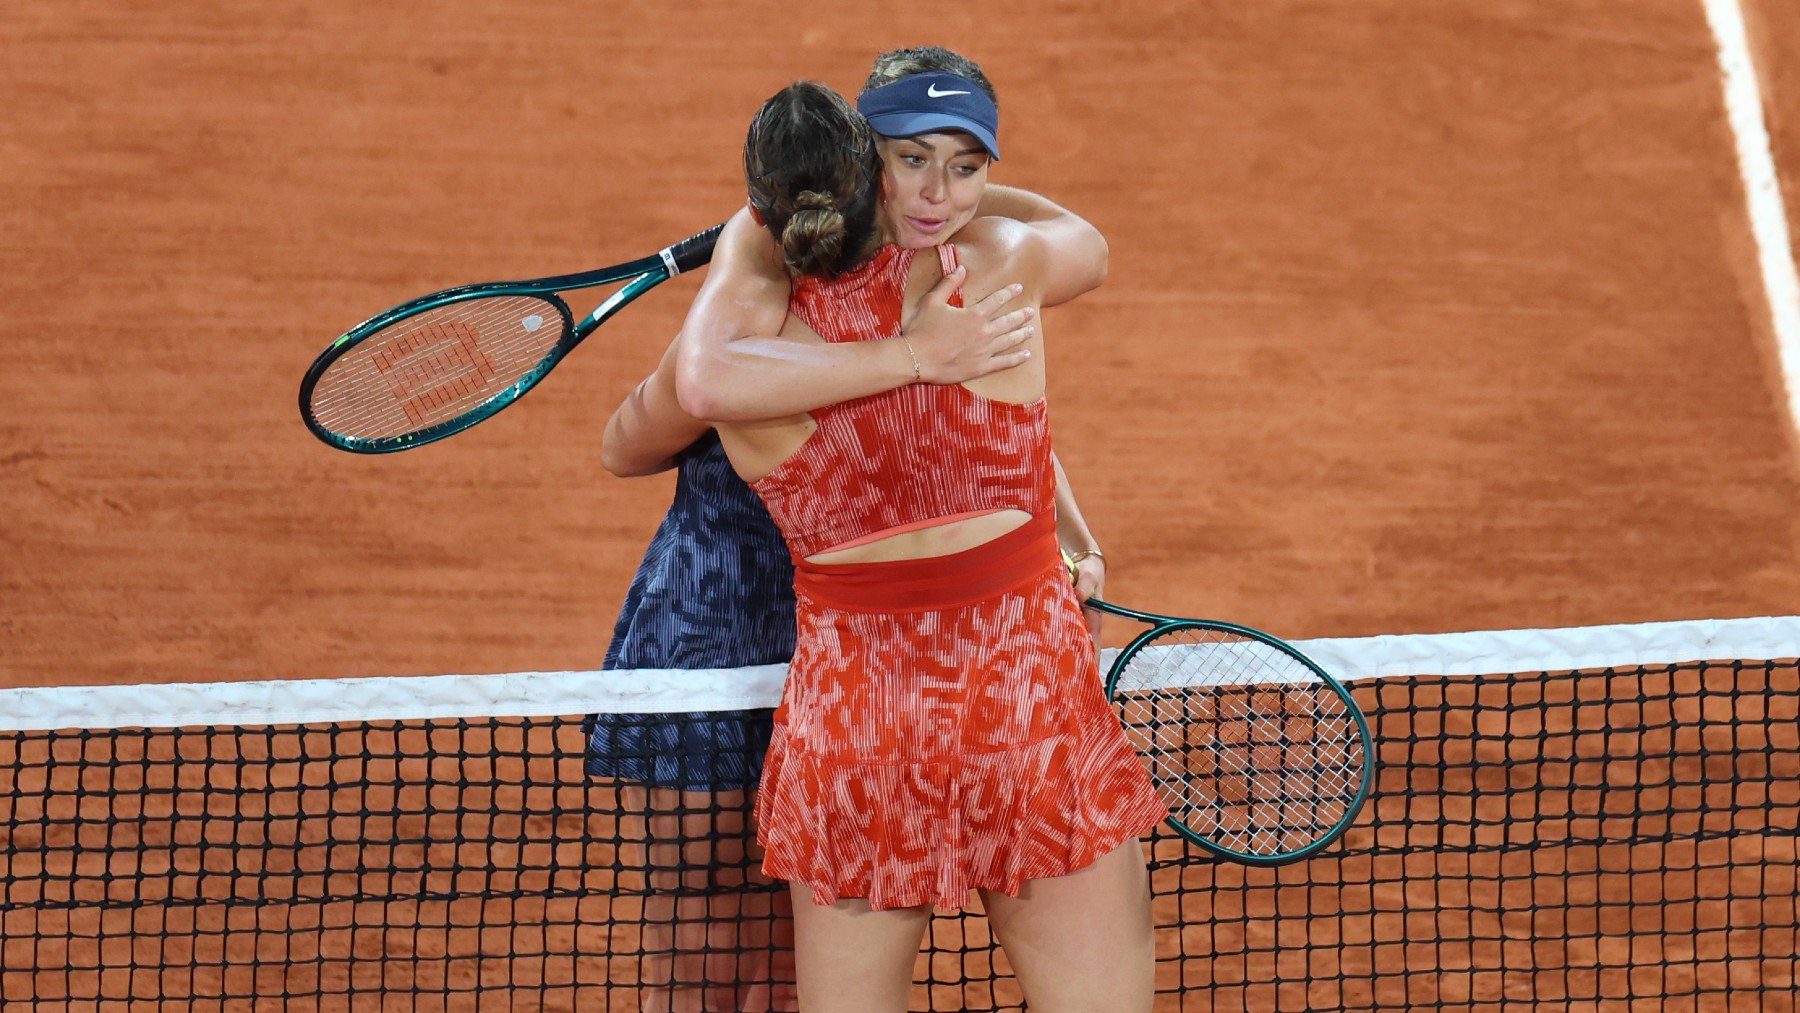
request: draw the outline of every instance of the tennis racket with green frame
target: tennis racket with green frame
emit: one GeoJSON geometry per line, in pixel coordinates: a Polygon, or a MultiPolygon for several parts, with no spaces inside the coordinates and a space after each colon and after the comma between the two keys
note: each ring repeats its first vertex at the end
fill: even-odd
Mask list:
{"type": "Polygon", "coordinates": [[[722,223],[640,259],[583,273],[521,281],[474,284],[425,295],[376,315],[339,337],[318,356],[306,373],[299,392],[300,411],[308,428],[327,445],[355,453],[382,454],[422,446],[470,428],[520,399],[593,331],[641,295],[671,277],[709,262],[722,223]],[[626,283],[578,322],[559,294],[622,281],[626,283]]]}
{"type": "Polygon", "coordinates": [[[1182,836],[1219,857],[1254,865],[1278,865],[1306,858],[1335,842],[1351,825],[1371,791],[1374,775],[1373,740],[1366,718],[1344,687],[1298,650],[1270,634],[1231,623],[1164,616],[1121,607],[1095,598],[1084,605],[1149,626],[1121,650],[1106,674],[1104,686],[1170,811],[1169,825],[1182,836]]]}

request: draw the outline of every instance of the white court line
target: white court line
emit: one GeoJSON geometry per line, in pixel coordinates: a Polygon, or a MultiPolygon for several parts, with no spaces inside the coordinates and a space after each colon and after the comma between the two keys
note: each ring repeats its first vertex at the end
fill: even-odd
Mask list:
{"type": "Polygon", "coordinates": [[[1701,0],[1717,45],[1729,122],[1736,141],[1739,166],[1747,196],[1752,229],[1757,245],[1765,292],[1769,300],[1780,365],[1787,394],[1790,423],[1800,428],[1800,287],[1779,180],[1763,110],[1763,105],[1739,0],[1701,0]]]}

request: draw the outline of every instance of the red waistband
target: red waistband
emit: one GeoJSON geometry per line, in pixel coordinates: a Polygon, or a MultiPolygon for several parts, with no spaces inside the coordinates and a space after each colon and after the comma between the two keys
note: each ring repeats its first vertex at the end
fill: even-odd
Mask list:
{"type": "Polygon", "coordinates": [[[892,612],[947,608],[971,604],[1010,591],[1036,578],[1051,566],[1061,567],[1054,515],[1036,516],[1017,529],[975,547],[945,556],[868,563],[820,564],[795,561],[795,588],[799,594],[826,607],[859,612],[892,612]]]}

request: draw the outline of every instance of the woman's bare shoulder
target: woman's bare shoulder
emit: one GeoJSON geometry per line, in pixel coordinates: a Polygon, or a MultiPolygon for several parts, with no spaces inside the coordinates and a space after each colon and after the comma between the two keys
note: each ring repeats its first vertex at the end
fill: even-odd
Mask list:
{"type": "Polygon", "coordinates": [[[1012,273],[1041,270],[1045,255],[1045,241],[1040,232],[1013,219],[1001,217],[982,217],[974,220],[957,233],[953,241],[962,264],[967,267],[972,279],[995,272],[1012,273]]]}

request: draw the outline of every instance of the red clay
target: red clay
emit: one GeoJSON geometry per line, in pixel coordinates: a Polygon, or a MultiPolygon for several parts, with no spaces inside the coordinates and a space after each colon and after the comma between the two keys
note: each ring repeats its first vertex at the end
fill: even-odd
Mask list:
{"type": "MultiPolygon", "coordinates": [[[[1059,449],[1115,569],[1108,596],[1147,608],[1230,618],[1296,637],[1794,613],[1800,600],[1800,477],[1709,37],[1697,0],[1466,0],[1178,5],[1076,1],[1012,15],[943,3],[819,10],[763,1],[697,10],[537,2],[389,11],[334,0],[293,8],[133,9],[77,0],[6,7],[0,85],[15,112],[0,143],[0,327],[13,357],[0,380],[0,686],[595,668],[627,579],[668,495],[668,480],[617,482],[598,468],[599,427],[676,327],[695,282],[676,282],[633,306],[519,407],[448,444],[363,460],[317,444],[298,421],[293,395],[304,366],[335,333],[389,304],[452,283],[570,271],[637,255],[725,216],[742,198],[737,153],[747,116],[768,93],[802,75],[852,90],[877,49],[938,40],[981,59],[1001,90],[1009,141],[995,180],[1040,189],[1092,217],[1112,239],[1113,274],[1103,291],[1052,317],[1051,401],[1059,449]]],[[[1794,223],[1800,227],[1800,12],[1783,0],[1747,0],[1794,223]]],[[[1440,997],[1479,1008],[1542,982],[1475,970],[1390,980],[1404,1002],[1440,997]]],[[[1432,960],[1489,960],[1430,940],[1445,927],[1424,906],[1421,924],[1368,924],[1432,960]]],[[[1533,885],[1574,882],[1553,849],[1504,874],[1533,885]]],[[[1369,943],[1310,958],[1386,966],[1402,947],[1369,943]]],[[[1702,955],[1670,975],[1756,974],[1702,955]]],[[[1280,1005],[1363,999],[1284,988],[1280,1005]]],[[[1619,986],[1564,977],[1556,987],[1576,998],[1619,986]]]]}
{"type": "MultiPolygon", "coordinates": [[[[947,5],[876,18],[853,4],[794,23],[785,5],[588,18],[558,2],[400,16],[333,3],[286,15],[122,13],[100,2],[27,6],[0,16],[14,51],[3,84],[31,112],[7,131],[0,296],[13,363],[3,377],[0,680],[12,685],[594,667],[635,559],[667,495],[666,481],[617,482],[596,465],[600,423],[678,323],[691,280],[633,306],[517,409],[450,443],[385,459],[355,459],[313,442],[292,405],[300,371],[332,334],[385,305],[444,284],[574,269],[635,254],[725,215],[739,198],[736,151],[749,110],[784,81],[810,74],[849,90],[876,49],[938,38],[980,57],[1001,87],[1011,144],[995,179],[1037,187],[1088,213],[1113,240],[1114,273],[1102,292],[1053,318],[1052,406],[1062,453],[1115,566],[1112,596],[1152,607],[1235,618],[1297,636],[1788,613],[1800,599],[1797,473],[1776,388],[1759,281],[1744,271],[1745,214],[1704,20],[1691,1],[1391,3],[1336,8],[1283,3],[1186,9],[1059,4],[1018,24],[947,5]]],[[[1774,39],[1793,16],[1770,2],[1759,7],[1774,39]]]]}

